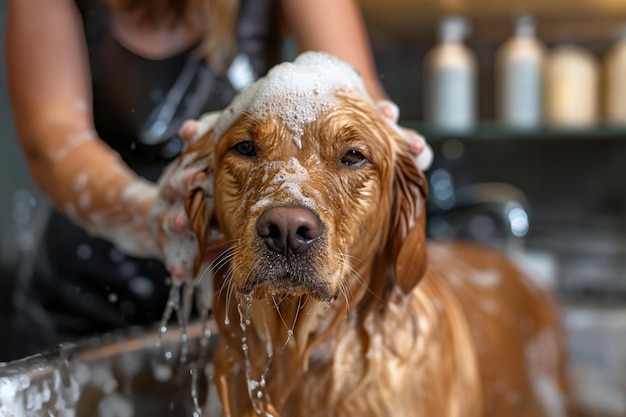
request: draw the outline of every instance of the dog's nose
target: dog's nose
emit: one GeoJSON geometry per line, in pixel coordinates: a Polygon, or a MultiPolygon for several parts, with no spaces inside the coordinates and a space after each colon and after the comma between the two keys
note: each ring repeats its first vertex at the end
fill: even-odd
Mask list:
{"type": "Polygon", "coordinates": [[[256,223],[257,233],[271,250],[288,256],[292,253],[303,253],[307,251],[315,240],[321,236],[322,228],[319,218],[310,210],[305,208],[295,207],[278,206],[270,208],[261,214],[256,223]]]}

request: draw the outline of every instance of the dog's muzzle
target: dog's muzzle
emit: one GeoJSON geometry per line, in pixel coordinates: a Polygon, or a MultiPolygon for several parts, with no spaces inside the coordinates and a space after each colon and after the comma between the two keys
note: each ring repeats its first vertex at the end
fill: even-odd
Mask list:
{"type": "Polygon", "coordinates": [[[276,206],[268,209],[261,214],[256,223],[256,229],[258,234],[270,250],[288,257],[294,254],[303,254],[310,250],[314,242],[319,239],[322,233],[322,226],[320,221],[316,214],[307,208],[283,206],[276,206]]]}
{"type": "Polygon", "coordinates": [[[250,292],[260,285],[271,292],[279,292],[296,294],[309,293],[322,300],[329,301],[333,298],[328,282],[322,275],[324,257],[320,257],[324,228],[323,224],[315,212],[307,208],[299,206],[275,206],[267,209],[259,216],[256,222],[256,230],[260,246],[260,252],[254,271],[254,276],[242,286],[241,291],[245,293],[250,292]]]}

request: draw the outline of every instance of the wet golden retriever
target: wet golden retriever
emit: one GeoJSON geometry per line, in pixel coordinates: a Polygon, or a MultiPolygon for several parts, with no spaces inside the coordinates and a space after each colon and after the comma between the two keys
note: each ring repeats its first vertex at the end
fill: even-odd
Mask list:
{"type": "Polygon", "coordinates": [[[415,165],[403,139],[348,76],[344,85],[332,72],[348,71],[332,58],[307,55],[318,68],[313,70],[303,63],[278,67],[298,82],[270,73],[221,114],[213,128],[187,148],[179,161],[195,164],[214,177],[214,190],[197,189],[187,198],[187,211],[203,243],[210,226],[219,227],[231,247],[214,265],[214,314],[220,329],[220,343],[215,358],[215,381],[227,416],[327,416],[529,417],[568,416],[559,319],[552,300],[501,253],[471,244],[426,242],[424,207],[428,182],[415,165]]]}

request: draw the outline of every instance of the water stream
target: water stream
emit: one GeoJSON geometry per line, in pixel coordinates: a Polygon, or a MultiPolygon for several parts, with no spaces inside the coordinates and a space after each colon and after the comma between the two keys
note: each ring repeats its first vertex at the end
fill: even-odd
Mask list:
{"type": "MultiPolygon", "coordinates": [[[[238,303],[237,307],[240,318],[240,327],[242,331],[241,348],[244,356],[245,368],[245,374],[247,385],[248,395],[254,410],[259,415],[263,415],[267,417],[275,417],[266,408],[268,401],[265,391],[266,383],[266,379],[269,369],[273,353],[269,336],[269,331],[266,331],[267,363],[257,380],[252,376],[253,370],[248,343],[248,335],[247,330],[251,322],[250,311],[252,303],[251,295],[237,295],[238,303]]],[[[264,320],[266,330],[268,325],[264,320]]]]}

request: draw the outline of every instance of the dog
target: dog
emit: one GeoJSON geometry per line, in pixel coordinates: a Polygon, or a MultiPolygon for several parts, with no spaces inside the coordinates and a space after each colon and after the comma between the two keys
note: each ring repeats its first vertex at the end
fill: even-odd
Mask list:
{"type": "Polygon", "coordinates": [[[427,197],[427,179],[415,163],[398,131],[383,118],[369,98],[356,71],[338,59],[322,53],[306,52],[293,62],[278,66],[242,93],[217,117],[213,117],[206,133],[186,147],[178,163],[193,164],[213,178],[212,187],[192,189],[185,202],[188,216],[203,248],[210,228],[219,228],[230,246],[212,266],[214,296],[212,309],[220,330],[220,341],[214,359],[215,381],[226,416],[308,416],[553,417],[570,415],[565,374],[565,355],[556,302],[501,253],[469,242],[426,242],[424,203],[427,197]]]}

